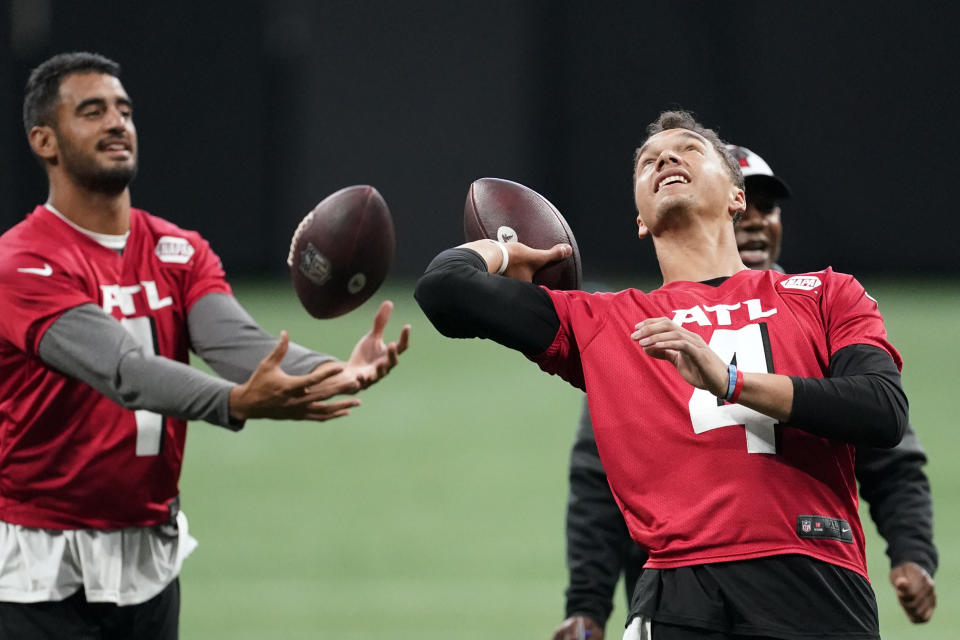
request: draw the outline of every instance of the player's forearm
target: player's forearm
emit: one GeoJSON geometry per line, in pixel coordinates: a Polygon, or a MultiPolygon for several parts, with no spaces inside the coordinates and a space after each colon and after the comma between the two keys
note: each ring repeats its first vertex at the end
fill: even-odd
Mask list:
{"type": "Polygon", "coordinates": [[[846,348],[860,354],[851,359],[851,364],[835,375],[832,367],[830,378],[807,378],[761,373],[744,373],[742,389],[737,403],[783,422],[820,436],[859,445],[893,447],[902,437],[907,418],[907,405],[895,364],[885,351],[865,345],[855,345],[846,348]]]}
{"type": "Polygon", "coordinates": [[[840,350],[831,357],[829,378],[793,378],[794,398],[789,424],[820,436],[854,444],[886,448],[894,446],[902,439],[908,417],[908,402],[901,385],[899,370],[890,355],[882,349],[868,345],[851,345],[840,350]]]}
{"type": "MultiPolygon", "coordinates": [[[[277,345],[277,339],[262,329],[233,296],[220,293],[212,293],[201,298],[190,308],[187,319],[192,350],[221,376],[236,383],[246,381],[263,358],[277,345]]],[[[305,375],[333,357],[316,353],[291,342],[281,365],[282,370],[291,375],[305,375]]]]}
{"type": "Polygon", "coordinates": [[[744,373],[742,391],[737,403],[760,412],[781,422],[789,421],[793,404],[793,383],[788,376],[774,374],[752,373],[744,373]]]}
{"type": "Polygon", "coordinates": [[[127,409],[146,410],[178,418],[205,421],[235,429],[241,427],[241,423],[231,420],[229,413],[229,393],[233,385],[175,360],[147,354],[126,329],[92,303],[65,312],[46,332],[39,346],[39,356],[47,365],[68,376],[82,381],[127,409]]]}
{"type": "MultiPolygon", "coordinates": [[[[559,327],[559,320],[549,296],[538,286],[520,280],[492,275],[482,255],[471,249],[455,248],[443,252],[433,260],[417,284],[415,296],[424,313],[440,333],[448,337],[461,338],[487,338],[526,354],[542,353],[552,342],[559,327]]],[[[487,243],[499,254],[499,249],[491,243],[487,243]]]]}

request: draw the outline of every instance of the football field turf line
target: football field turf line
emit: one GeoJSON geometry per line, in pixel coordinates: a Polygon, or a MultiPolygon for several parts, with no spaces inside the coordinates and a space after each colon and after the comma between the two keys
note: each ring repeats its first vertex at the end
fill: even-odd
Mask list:
{"type": "MultiPolygon", "coordinates": [[[[378,301],[391,296],[398,305],[386,333],[393,338],[405,321],[413,325],[410,350],[389,378],[361,395],[363,403],[349,418],[325,423],[253,422],[237,435],[203,423],[191,423],[181,488],[183,505],[200,546],[184,567],[182,633],[184,640],[276,638],[547,638],[563,616],[563,522],[567,485],[567,462],[579,409],[580,393],[518,355],[480,341],[453,341],[438,336],[412,300],[410,283],[391,283],[362,308],[338,320],[315,321],[299,308],[288,282],[237,283],[236,296],[271,333],[286,328],[294,341],[344,357],[370,323],[378,301]]],[[[885,638],[953,638],[960,625],[960,613],[955,606],[960,580],[954,556],[957,548],[960,469],[953,461],[956,446],[955,365],[960,355],[956,330],[960,301],[960,283],[867,282],[870,292],[879,299],[892,340],[905,356],[904,383],[910,396],[912,421],[930,455],[941,566],[936,580],[940,605],[930,626],[910,626],[893,598],[883,543],[867,523],[870,570],[881,608],[881,629],[885,638]]],[[[614,638],[625,611],[621,593],[607,631],[614,638]]]]}

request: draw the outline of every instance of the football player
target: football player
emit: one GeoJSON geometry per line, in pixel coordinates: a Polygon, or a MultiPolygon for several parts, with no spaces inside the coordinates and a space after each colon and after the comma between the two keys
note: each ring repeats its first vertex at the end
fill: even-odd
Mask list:
{"type": "MultiPolygon", "coordinates": [[[[633,591],[648,555],[633,542],[611,492],[598,453],[588,409],[585,401],[570,459],[570,486],[566,524],[568,583],[566,591],[566,618],[554,632],[553,640],[580,640],[589,630],[591,640],[603,640],[617,582],[623,573],[628,600],[633,591]]],[[[930,620],[937,601],[933,578],[939,556],[933,542],[933,512],[929,481],[922,468],[928,459],[909,423],[902,442],[892,449],[861,447],[857,449],[855,470],[862,496],[869,502],[871,514],[881,534],[887,539],[891,568],[889,578],[908,617],[916,623],[930,620]]],[[[782,236],[781,201],[789,197],[790,189],[762,158],[748,149],[731,145],[727,147],[738,161],[745,181],[746,212],[734,229],[742,263],[753,269],[782,269],[778,264],[782,236]]]]}
{"type": "Polygon", "coordinates": [[[178,637],[179,569],[196,544],[179,507],[178,487],[188,420],[202,420],[237,431],[251,418],[327,420],[348,415],[357,399],[330,399],[340,394],[353,394],[386,376],[408,345],[409,327],[404,327],[397,342],[385,343],[382,336],[393,305],[382,304],[371,332],[361,338],[347,362],[312,352],[290,342],[285,331],[278,340],[264,332],[234,299],[217,256],[201,236],[132,206],[129,185],[137,171],[138,148],[133,105],[119,78],[119,65],[95,53],[66,53],[51,58],[34,69],[25,88],[24,123],[30,147],[46,171],[50,188],[47,200],[0,238],[0,515],[0,638],[137,638],[169,640],[178,637]],[[187,365],[191,350],[223,377],[208,375],[187,365]]]}
{"type": "Polygon", "coordinates": [[[471,242],[437,255],[417,284],[416,298],[438,331],[450,337],[485,337],[510,346],[587,393],[600,457],[631,535],[650,554],[633,599],[625,638],[668,640],[754,636],[793,639],[832,635],[853,638],[879,638],[876,601],[866,575],[863,534],[857,512],[854,445],[894,447],[902,437],[907,419],[907,401],[900,382],[900,356],[887,339],[877,304],[853,277],[830,269],[791,275],[746,268],[737,249],[734,224],[746,208],[741,167],[717,135],[684,112],[663,112],[635,156],[634,190],[639,238],[651,237],[665,284],[656,290],[595,294],[541,289],[529,281],[540,266],[572,255],[569,244],[538,251],[520,243],[471,242]]]}

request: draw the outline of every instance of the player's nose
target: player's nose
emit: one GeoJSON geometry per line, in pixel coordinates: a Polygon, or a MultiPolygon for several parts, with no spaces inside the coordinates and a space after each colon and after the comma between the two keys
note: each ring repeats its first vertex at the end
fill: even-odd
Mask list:
{"type": "Polygon", "coordinates": [[[657,169],[658,171],[668,164],[679,164],[680,159],[678,154],[676,154],[672,149],[664,149],[661,153],[657,160],[657,169]]]}
{"type": "Polygon", "coordinates": [[[104,126],[110,133],[121,133],[126,130],[130,122],[130,116],[115,107],[108,109],[104,122],[104,126]]]}

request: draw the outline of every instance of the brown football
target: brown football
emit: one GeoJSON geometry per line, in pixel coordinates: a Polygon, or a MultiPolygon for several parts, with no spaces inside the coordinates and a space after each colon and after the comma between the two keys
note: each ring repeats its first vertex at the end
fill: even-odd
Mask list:
{"type": "Polygon", "coordinates": [[[521,184],[500,178],[481,178],[471,184],[466,200],[464,211],[464,232],[467,242],[487,238],[504,242],[519,242],[538,249],[548,249],[559,243],[569,243],[573,249],[572,255],[564,260],[547,265],[534,274],[533,282],[551,289],[567,290],[580,288],[582,277],[581,260],[577,244],[571,229],[556,207],[540,194],[521,184]]]}
{"type": "Polygon", "coordinates": [[[395,237],[391,214],[383,198],[374,187],[366,185],[357,185],[344,188],[328,196],[303,218],[293,235],[287,260],[294,288],[300,301],[309,314],[317,318],[333,318],[349,312],[368,300],[385,280],[394,255],[395,237]]]}

